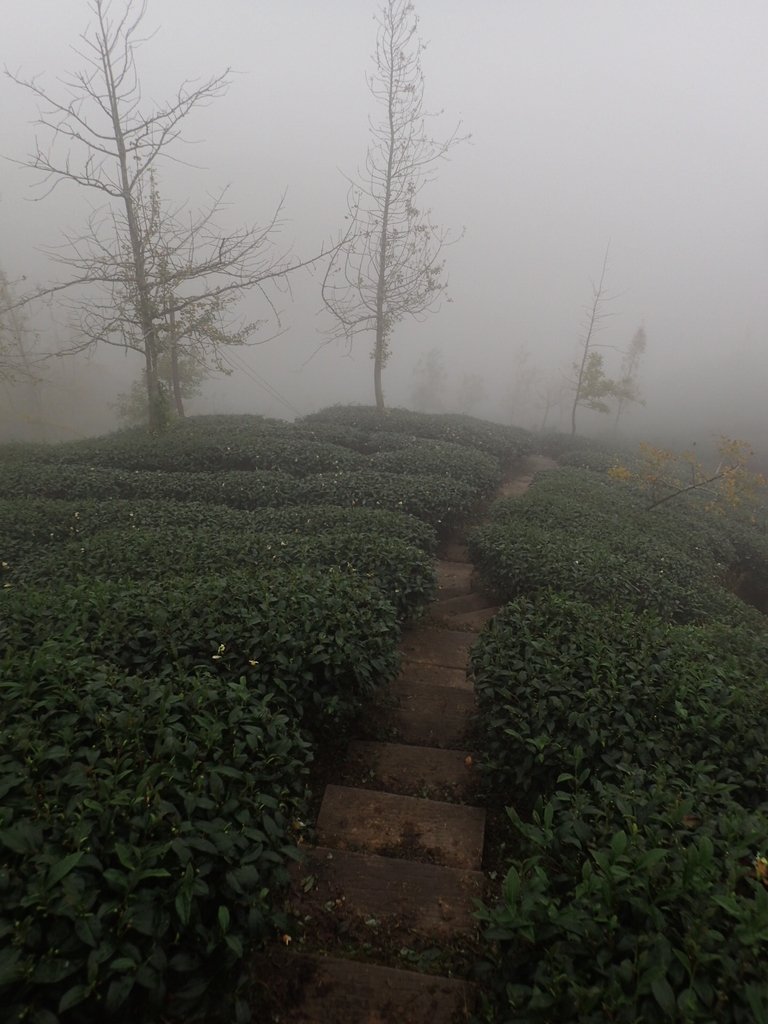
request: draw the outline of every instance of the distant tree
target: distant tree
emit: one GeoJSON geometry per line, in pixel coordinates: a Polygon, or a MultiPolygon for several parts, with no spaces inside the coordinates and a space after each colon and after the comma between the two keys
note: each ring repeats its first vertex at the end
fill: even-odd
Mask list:
{"type": "Polygon", "coordinates": [[[460,378],[457,389],[457,405],[460,412],[468,413],[485,399],[487,392],[484,379],[480,374],[464,372],[460,378]]]}
{"type": "Polygon", "coordinates": [[[644,404],[640,394],[637,376],[640,361],[647,348],[647,338],[645,329],[642,325],[635,333],[623,358],[620,377],[618,383],[619,389],[614,429],[618,428],[619,421],[627,406],[631,402],[644,404]]]}
{"type": "Polygon", "coordinates": [[[34,337],[28,326],[26,317],[23,311],[18,305],[14,290],[5,273],[0,268],[0,382],[9,383],[21,380],[33,381],[39,373],[38,360],[33,350],[34,337]]]}
{"type": "Polygon", "coordinates": [[[423,104],[424,86],[421,57],[424,47],[417,34],[418,20],[410,0],[384,0],[376,19],[378,27],[373,73],[368,79],[369,90],[382,111],[380,118],[370,123],[371,138],[362,180],[352,185],[349,198],[350,229],[327,269],[322,290],[325,305],[337,321],[333,336],[351,339],[362,332],[373,332],[374,389],[377,409],[384,410],[382,374],[390,355],[390,345],[394,327],[407,316],[418,319],[435,309],[446,288],[442,251],[450,236],[433,223],[430,211],[416,205],[423,188],[433,179],[437,163],[459,142],[458,127],[443,141],[436,141],[428,134],[423,104]]]}
{"type": "Polygon", "coordinates": [[[448,377],[445,367],[444,356],[439,349],[433,348],[418,360],[414,372],[414,385],[412,393],[412,402],[415,410],[427,412],[440,412],[444,407],[448,377]]]}
{"type": "MultiPolygon", "coordinates": [[[[165,423],[175,418],[183,418],[185,414],[184,402],[197,397],[201,394],[203,382],[208,375],[208,371],[196,364],[190,356],[178,353],[174,361],[168,352],[162,354],[158,362],[158,376],[163,418],[165,423]]],[[[148,426],[148,407],[146,397],[147,390],[143,370],[141,375],[133,381],[128,392],[118,394],[114,407],[119,418],[129,425],[136,426],[148,426]]]]}
{"type": "Polygon", "coordinates": [[[606,399],[619,397],[622,392],[621,385],[605,375],[603,355],[595,351],[596,344],[595,337],[607,316],[605,305],[607,298],[605,283],[608,263],[609,248],[607,246],[598,283],[592,285],[592,299],[590,305],[586,307],[583,335],[580,343],[580,358],[573,366],[575,377],[572,386],[574,396],[571,411],[571,436],[576,434],[576,415],[579,405],[603,413],[609,413],[611,408],[606,399]]]}
{"type": "Polygon", "coordinates": [[[59,96],[46,90],[34,79],[11,78],[38,98],[42,106],[36,124],[51,135],[49,149],[38,143],[23,165],[43,173],[49,193],[65,180],[108,198],[110,204],[92,214],[82,235],[66,237],[67,247],[50,255],[75,274],[67,280],[25,296],[23,302],[81,286],[87,288],[77,325],[83,339],[68,351],[76,351],[101,341],[139,350],[143,356],[150,430],[162,429],[164,418],[159,372],[160,356],[177,329],[201,348],[232,342],[221,333],[220,315],[225,305],[248,289],[282,278],[300,264],[271,249],[280,207],[263,229],[246,227],[223,235],[213,225],[222,197],[184,226],[179,211],[161,218],[165,233],[154,237],[146,228],[153,223],[151,169],[181,136],[183,122],[194,109],[223,95],[228,85],[228,70],[194,87],[184,82],[170,101],[144,109],[140,77],[135,57],[147,0],[89,0],[94,23],[81,37],[84,67],[62,82],[59,96]],[[184,262],[193,253],[193,264],[184,262]]]}

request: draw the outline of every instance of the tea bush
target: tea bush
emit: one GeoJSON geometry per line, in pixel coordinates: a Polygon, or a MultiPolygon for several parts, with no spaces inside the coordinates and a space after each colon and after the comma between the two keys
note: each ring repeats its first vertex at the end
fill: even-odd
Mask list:
{"type": "Polygon", "coordinates": [[[386,598],[394,605],[401,620],[414,616],[432,597],[437,585],[432,557],[402,540],[338,529],[309,536],[282,532],[268,533],[218,530],[214,535],[194,527],[161,527],[135,527],[127,531],[124,527],[106,530],[59,545],[52,550],[32,552],[5,572],[10,580],[43,582],[82,579],[175,581],[180,588],[187,584],[178,577],[195,577],[241,571],[256,579],[266,571],[301,566],[344,569],[378,585],[386,598]]]}
{"type": "Polygon", "coordinates": [[[764,682],[764,666],[768,660],[768,634],[711,627],[674,627],[651,614],[638,615],[626,607],[612,610],[545,592],[532,599],[521,598],[505,606],[483,633],[471,654],[471,668],[475,679],[483,755],[494,789],[502,793],[528,794],[529,799],[549,794],[566,775],[584,787],[596,779],[618,785],[631,770],[664,764],[677,771],[702,762],[712,764],[711,778],[730,787],[734,798],[752,808],[768,800],[768,690],[764,682]]]}
{"type": "Polygon", "coordinates": [[[469,484],[479,496],[485,496],[497,488],[501,481],[499,460],[494,457],[458,444],[424,439],[413,439],[407,446],[395,451],[380,451],[371,456],[370,461],[373,468],[377,471],[412,475],[441,476],[469,484]]]}
{"type": "Polygon", "coordinates": [[[21,465],[0,465],[0,498],[36,497],[75,500],[143,499],[165,501],[190,501],[222,505],[245,509],[296,503],[296,491],[299,481],[284,473],[268,471],[231,471],[216,473],[133,471],[83,465],[60,465],[32,463],[21,465]]]}
{"type": "Polygon", "coordinates": [[[420,476],[370,471],[360,471],[351,473],[319,474],[297,481],[294,504],[331,504],[347,506],[377,508],[403,512],[418,518],[439,530],[455,525],[470,513],[479,495],[471,484],[435,476],[420,476]]]}
{"type": "Polygon", "coordinates": [[[456,414],[427,414],[404,409],[390,409],[383,413],[371,406],[333,406],[300,419],[297,425],[314,427],[319,424],[350,428],[372,432],[405,434],[460,444],[497,457],[505,465],[532,451],[532,435],[525,429],[489,422],[469,416],[456,414]]]}
{"type": "Polygon", "coordinates": [[[0,499],[0,557],[7,561],[17,562],[38,547],[87,537],[106,529],[122,529],[127,533],[121,543],[130,543],[130,534],[137,529],[197,530],[213,536],[220,533],[241,531],[251,533],[277,532],[313,536],[328,530],[346,530],[354,534],[377,535],[402,541],[429,553],[434,552],[437,542],[434,530],[422,521],[410,516],[381,509],[343,508],[338,506],[266,507],[250,511],[192,502],[188,503],[115,499],[110,501],[22,498],[18,499],[0,499]]]}
{"type": "Polygon", "coordinates": [[[170,668],[137,676],[86,654],[72,634],[67,642],[24,647],[0,660],[0,793],[0,997],[4,1021],[87,1024],[111,1020],[165,1019],[169,1007],[190,1019],[205,1009],[208,988],[222,985],[249,944],[285,929],[276,894],[287,885],[287,864],[298,857],[293,821],[302,810],[310,751],[295,725],[265,688],[232,676],[170,668]]]}
{"type": "Polygon", "coordinates": [[[491,952],[480,973],[488,993],[487,1018],[506,1022],[584,1024],[684,1021],[746,1024],[768,1020],[768,991],[764,965],[768,952],[768,863],[758,856],[768,841],[768,804],[751,813],[732,801],[727,788],[695,773],[677,774],[661,765],[654,771],[629,770],[620,784],[595,782],[590,790],[557,793],[539,801],[529,822],[509,811],[516,832],[515,857],[505,877],[499,902],[480,913],[491,952]]]}
{"type": "Polygon", "coordinates": [[[219,437],[177,426],[160,436],[111,435],[91,441],[52,445],[43,451],[45,461],[63,465],[87,465],[129,470],[176,472],[206,472],[256,470],[276,470],[298,477],[317,472],[362,468],[366,463],[365,457],[347,448],[293,436],[293,432],[287,424],[283,432],[274,427],[260,431],[250,439],[236,432],[230,437],[222,431],[219,437]]]}
{"type": "MultiPolygon", "coordinates": [[[[759,622],[759,616],[727,591],[728,567],[739,561],[736,524],[706,514],[698,506],[670,507],[647,512],[640,492],[598,474],[574,469],[560,469],[542,474],[522,498],[497,501],[491,508],[491,522],[469,534],[469,544],[473,559],[489,582],[506,598],[551,587],[568,595],[600,602],[619,602],[638,611],[652,609],[664,618],[676,622],[703,622],[713,617],[738,624],[759,622]]],[[[753,557],[760,557],[753,546],[753,557]]]]}
{"type": "Polygon", "coordinates": [[[315,735],[331,733],[357,713],[363,701],[396,673],[398,632],[395,608],[374,583],[344,571],[298,568],[252,574],[243,572],[183,579],[183,586],[170,586],[161,581],[95,581],[88,583],[51,585],[38,590],[24,585],[0,591],[0,649],[31,649],[51,638],[84,645],[87,651],[131,674],[155,676],[170,667],[187,673],[201,668],[272,690],[277,706],[301,720],[315,735]]]}

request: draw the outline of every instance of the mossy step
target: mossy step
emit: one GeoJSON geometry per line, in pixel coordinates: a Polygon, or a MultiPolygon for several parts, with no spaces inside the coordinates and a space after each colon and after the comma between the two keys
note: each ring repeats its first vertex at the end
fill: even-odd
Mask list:
{"type": "Polygon", "coordinates": [[[436,568],[439,598],[445,598],[462,595],[470,592],[474,589],[475,571],[474,567],[471,563],[445,560],[437,560],[436,568]]]}
{"type": "Polygon", "coordinates": [[[371,929],[372,942],[377,931],[386,936],[387,942],[406,946],[411,936],[440,941],[476,934],[477,922],[473,915],[474,901],[482,897],[483,873],[396,858],[317,847],[306,851],[302,863],[294,869],[294,893],[291,910],[303,920],[330,917],[334,923],[361,920],[371,929]]]}
{"type": "Polygon", "coordinates": [[[474,1006],[475,992],[473,985],[460,980],[334,957],[302,954],[277,948],[256,958],[254,972],[256,979],[264,978],[277,1004],[277,1015],[272,1019],[298,1024],[456,1024],[469,1020],[474,1006]]]}
{"type": "Polygon", "coordinates": [[[325,791],[317,821],[317,838],[322,846],[392,856],[472,870],[480,870],[484,838],[485,810],[477,807],[328,784],[325,791]]]}
{"type": "Polygon", "coordinates": [[[408,744],[447,748],[463,746],[475,711],[475,698],[472,690],[414,682],[401,678],[391,684],[390,691],[396,702],[386,713],[387,724],[395,731],[398,740],[408,744]]]}
{"type": "Polygon", "coordinates": [[[410,661],[439,665],[449,668],[466,668],[470,649],[477,639],[472,632],[427,626],[406,630],[402,636],[400,646],[401,654],[410,661]]]}
{"type": "Polygon", "coordinates": [[[350,785],[371,785],[388,792],[458,803],[470,797],[476,786],[476,777],[471,756],[468,751],[402,744],[357,740],[350,744],[342,772],[342,781],[350,785]]]}

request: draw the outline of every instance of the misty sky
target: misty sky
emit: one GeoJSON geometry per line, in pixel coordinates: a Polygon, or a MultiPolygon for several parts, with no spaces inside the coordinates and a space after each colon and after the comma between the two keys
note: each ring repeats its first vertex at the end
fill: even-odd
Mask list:
{"type": "MultiPolygon", "coordinates": [[[[768,3],[753,0],[477,0],[416,0],[425,51],[426,104],[445,113],[434,128],[447,134],[459,120],[472,141],[455,150],[424,198],[439,222],[466,234],[447,254],[452,302],[422,324],[404,323],[397,329],[384,384],[389,404],[409,404],[416,361],[439,346],[452,382],[471,371],[486,377],[488,398],[480,413],[514,419],[503,398],[514,384],[516,355],[525,346],[542,376],[565,373],[576,354],[583,309],[610,239],[608,289],[614,296],[601,342],[622,347],[643,322],[650,346],[641,373],[647,407],[633,414],[633,428],[648,432],[673,419],[684,429],[756,435],[763,428],[768,359],[768,118],[768,3]]],[[[346,180],[364,160],[372,101],[364,84],[374,43],[374,4],[363,0],[149,0],[145,27],[155,34],[137,54],[146,98],[166,98],[184,78],[204,78],[231,65],[236,73],[226,97],[189,117],[186,136],[197,144],[175,151],[200,169],[170,164],[159,167],[164,193],[196,203],[229,182],[232,221],[264,222],[286,191],[281,243],[309,256],[337,232],[345,211],[346,180]]],[[[289,402],[285,406],[244,375],[211,385],[201,409],[231,408],[287,417],[336,401],[372,401],[370,342],[360,337],[349,355],[342,343],[331,344],[306,363],[322,339],[318,279],[307,276],[293,282],[293,295],[277,296],[285,330],[279,340],[246,353],[247,364],[289,402]]],[[[66,184],[45,201],[29,203],[34,175],[5,161],[0,167],[0,263],[8,275],[44,282],[57,273],[37,249],[58,242],[60,230],[82,224],[83,196],[66,184]]],[[[2,49],[5,66],[53,85],[56,76],[81,64],[69,47],[89,21],[86,0],[5,0],[2,49]]],[[[31,98],[6,78],[0,81],[3,155],[21,159],[31,148],[35,108],[31,98]]],[[[93,365],[107,371],[98,390],[101,402],[141,369],[139,361],[103,352],[93,365]]],[[[250,319],[266,312],[254,302],[243,307],[250,319]]],[[[606,348],[607,369],[618,369],[618,355],[606,348]]]]}

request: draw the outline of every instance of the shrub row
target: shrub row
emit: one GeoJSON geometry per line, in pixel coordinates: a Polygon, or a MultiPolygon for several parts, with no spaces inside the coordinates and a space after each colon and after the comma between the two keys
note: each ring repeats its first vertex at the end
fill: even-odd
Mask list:
{"type": "Polygon", "coordinates": [[[110,580],[166,580],[181,588],[187,584],[178,577],[195,578],[212,574],[228,575],[239,570],[256,580],[266,571],[299,566],[342,569],[377,584],[386,598],[395,606],[399,619],[411,618],[431,600],[436,586],[433,558],[400,539],[368,534],[350,533],[343,529],[329,530],[310,536],[280,532],[222,531],[211,533],[172,525],[159,527],[114,528],[61,544],[50,550],[33,550],[6,571],[7,580],[42,583],[76,578],[110,580]]]}
{"type": "Polygon", "coordinates": [[[587,785],[592,777],[618,785],[632,768],[650,769],[664,763],[674,771],[705,762],[713,765],[712,778],[731,788],[734,798],[753,808],[768,800],[768,692],[762,675],[768,656],[768,634],[715,626],[691,627],[671,626],[652,613],[638,614],[625,607],[612,610],[544,591],[535,597],[513,600],[497,615],[473,649],[471,659],[482,725],[482,745],[493,783],[500,791],[549,796],[557,786],[587,785]]]}
{"type": "Polygon", "coordinates": [[[395,451],[380,451],[371,456],[370,461],[374,470],[392,473],[444,477],[470,485],[478,495],[487,495],[497,488],[501,480],[499,459],[462,445],[419,438],[413,440],[406,446],[395,451]]]}
{"type": "Polygon", "coordinates": [[[24,648],[0,661],[0,697],[6,710],[0,726],[0,995],[4,1020],[54,1023],[165,1018],[169,1009],[191,1016],[206,1008],[209,987],[231,977],[247,943],[270,937],[284,928],[274,895],[287,884],[287,865],[298,856],[294,823],[303,808],[309,751],[295,724],[263,686],[205,671],[187,672],[178,667],[138,676],[86,654],[71,631],[68,640],[24,648]]]}
{"type": "Polygon", "coordinates": [[[436,527],[452,524],[470,511],[478,494],[470,484],[437,476],[416,476],[368,471],[315,474],[299,480],[282,473],[268,471],[204,473],[129,471],[87,466],[62,466],[31,464],[0,466],[0,498],[44,497],[75,500],[146,499],[165,501],[192,501],[248,509],[289,505],[323,504],[383,509],[410,514],[436,527]]]}
{"type": "Polygon", "coordinates": [[[682,1020],[743,1022],[767,1019],[768,989],[760,964],[768,953],[768,838],[768,692],[763,681],[768,641],[766,632],[671,626],[653,615],[595,606],[544,593],[506,605],[471,652],[480,714],[480,742],[490,786],[506,800],[515,792],[517,807],[509,810],[514,854],[497,902],[480,913],[492,951],[484,966],[494,1017],[506,1021],[620,1022],[682,1020]]]}
{"type": "Polygon", "coordinates": [[[501,500],[492,507],[490,523],[472,532],[468,542],[475,561],[487,579],[506,599],[552,587],[567,595],[602,602],[616,602],[638,611],[652,609],[665,619],[676,622],[701,622],[713,617],[736,624],[757,623],[760,617],[726,590],[727,568],[738,560],[737,548],[724,521],[694,514],[693,507],[671,506],[648,512],[638,491],[600,475],[574,469],[560,469],[542,474],[523,498],[501,500]]]}
{"type": "Polygon", "coordinates": [[[351,428],[367,432],[405,434],[460,444],[497,457],[504,465],[532,451],[532,435],[524,429],[490,422],[464,415],[452,414],[426,414],[403,409],[391,409],[383,413],[371,406],[333,406],[298,420],[298,426],[315,427],[320,424],[351,428]]]}
{"type": "Polygon", "coordinates": [[[120,529],[129,532],[139,529],[197,530],[212,537],[224,532],[273,533],[315,535],[328,531],[344,530],[351,534],[374,535],[403,541],[429,553],[435,552],[436,534],[428,524],[411,516],[382,509],[354,508],[309,505],[300,507],[262,508],[249,511],[207,504],[115,499],[108,501],[19,498],[0,500],[0,533],[3,549],[0,553],[6,561],[18,562],[37,547],[90,536],[105,529],[120,529]]]}
{"type": "Polygon", "coordinates": [[[272,688],[278,701],[314,730],[326,731],[358,711],[362,700],[396,671],[397,624],[394,606],[373,582],[344,571],[299,568],[253,574],[241,572],[184,579],[183,587],[168,586],[159,581],[99,581],[34,588],[22,585],[1,591],[0,650],[32,648],[55,636],[63,643],[80,639],[92,654],[128,672],[155,675],[173,665],[187,672],[201,667],[272,688]]]}

